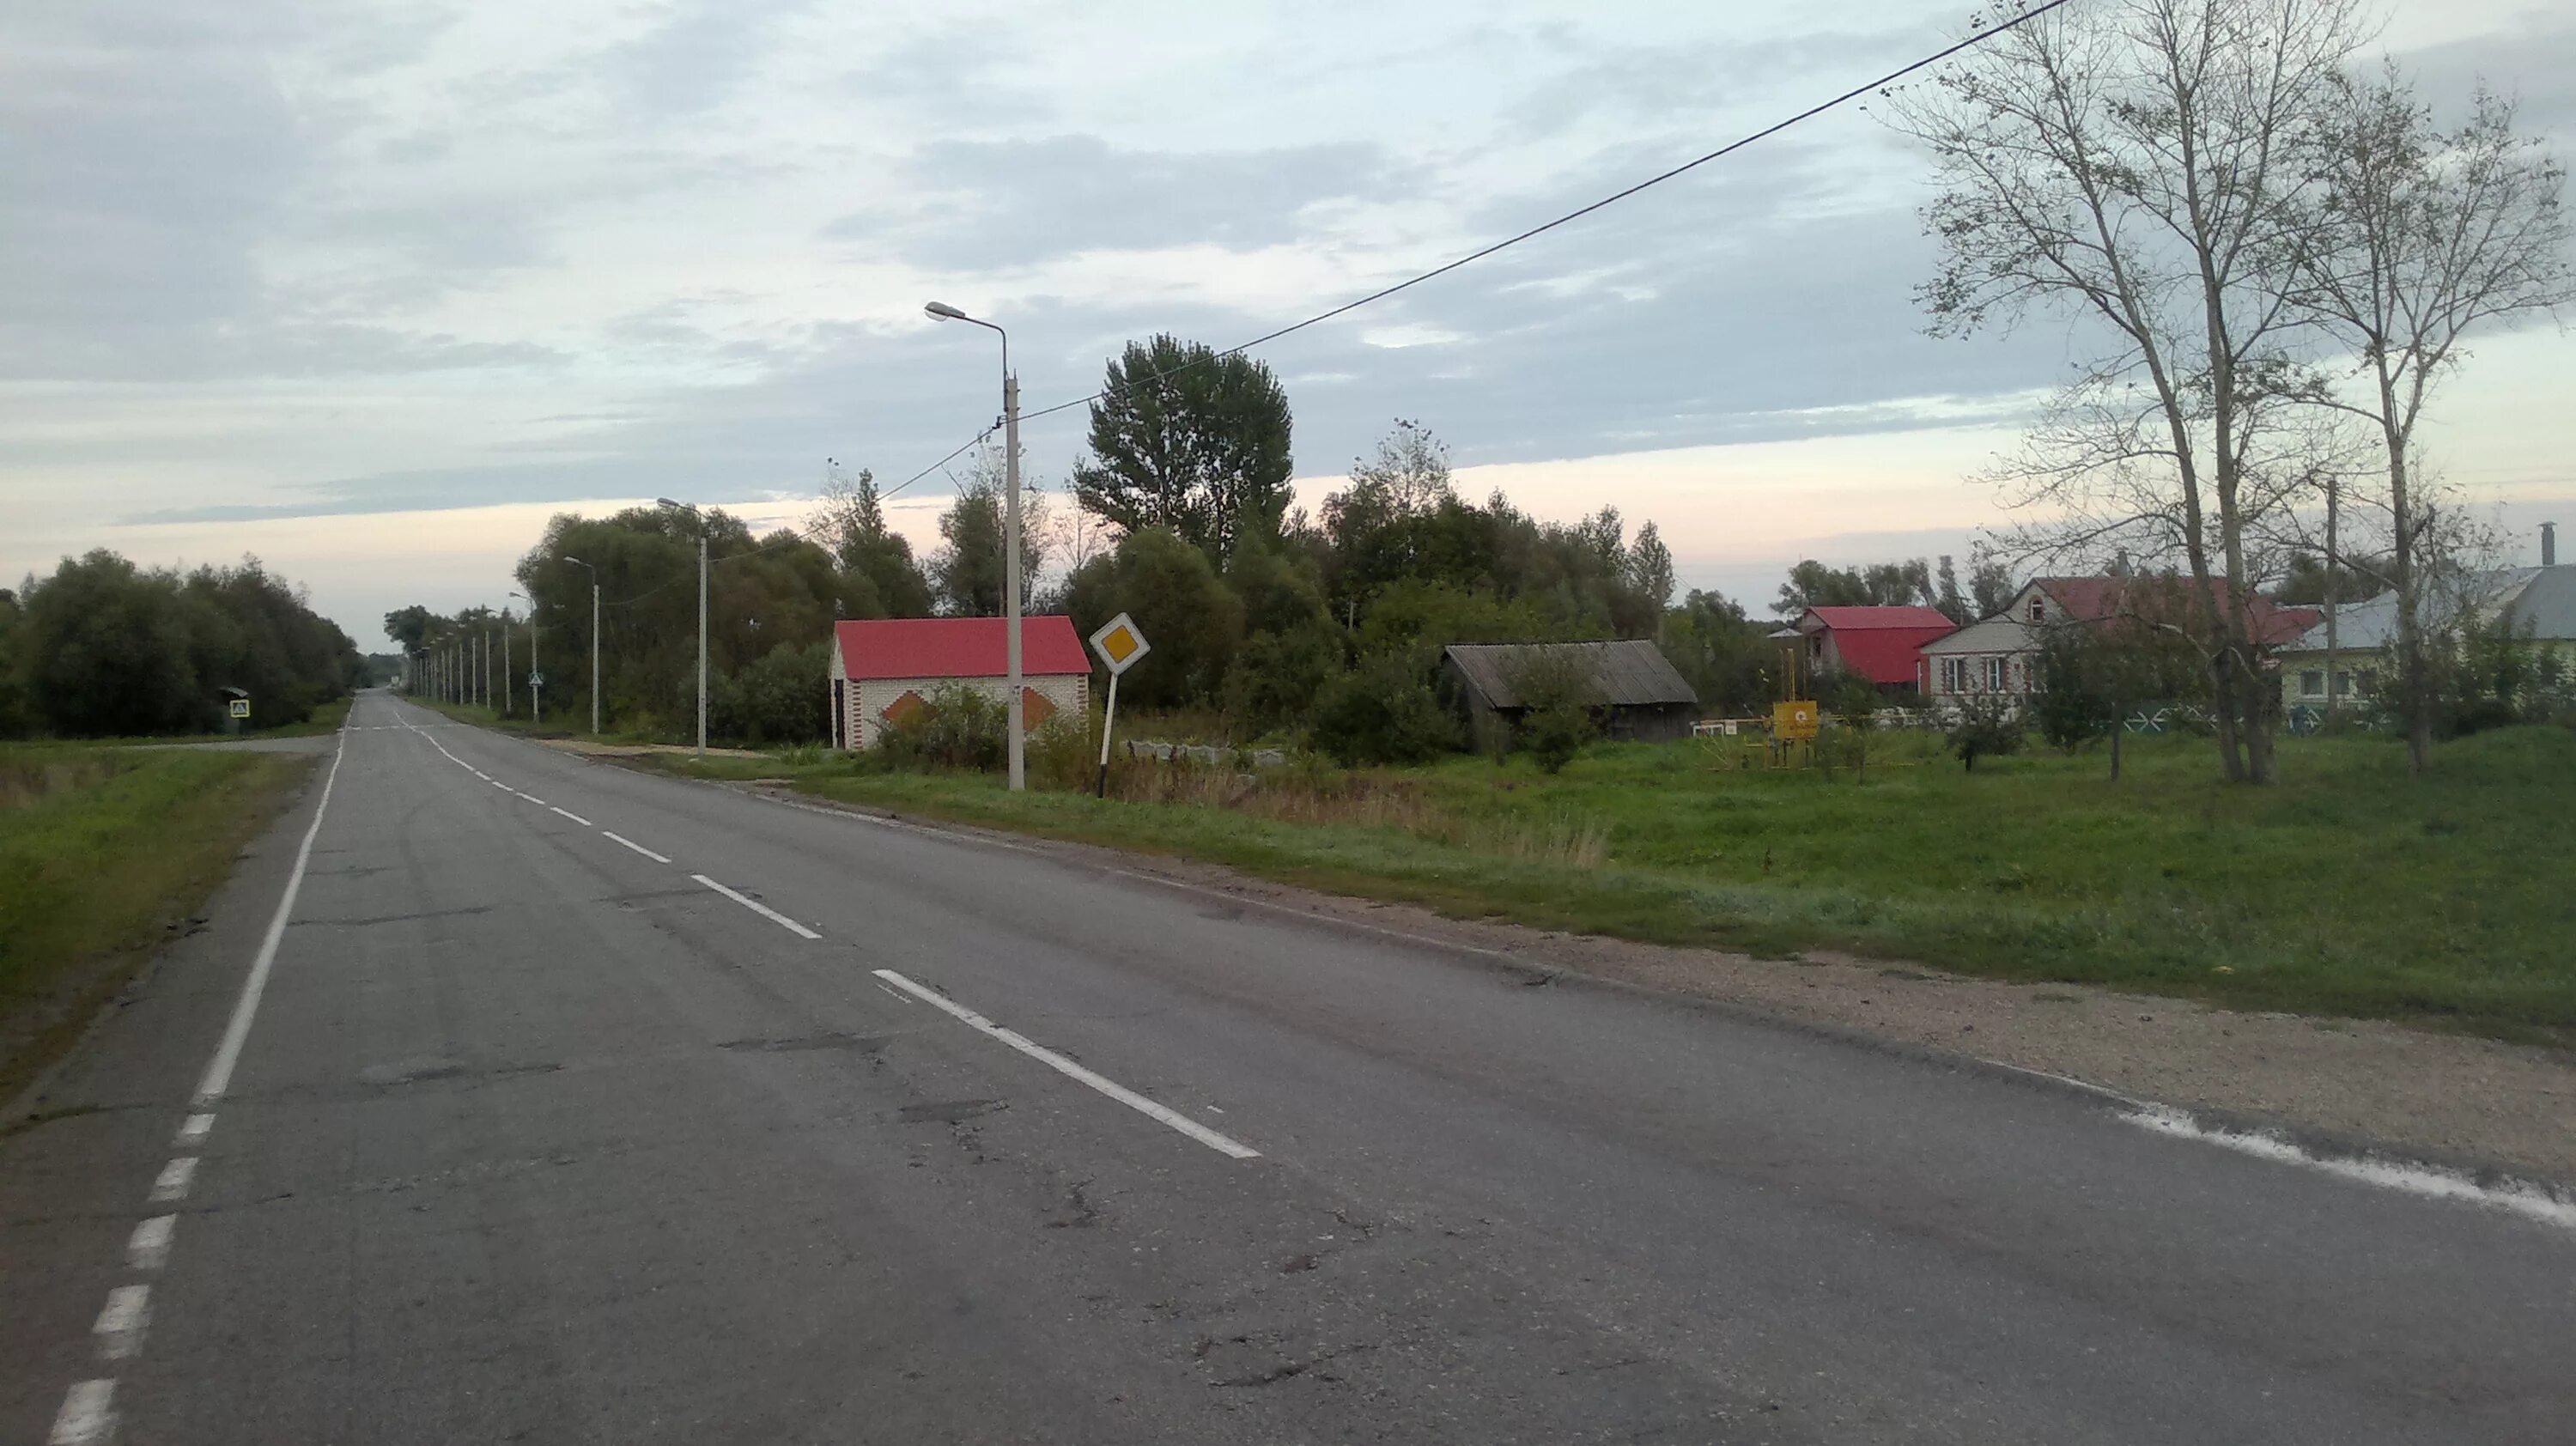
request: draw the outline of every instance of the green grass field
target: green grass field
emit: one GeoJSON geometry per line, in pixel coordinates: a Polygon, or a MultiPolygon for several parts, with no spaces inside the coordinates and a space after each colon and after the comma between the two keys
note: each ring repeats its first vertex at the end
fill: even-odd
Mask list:
{"type": "Polygon", "coordinates": [[[2134,744],[2117,785],[2100,754],[1983,760],[1971,775],[1921,741],[1880,735],[1866,774],[1743,771],[1707,744],[1597,746],[1559,776],[1463,757],[1425,768],[1271,781],[1248,793],[1224,780],[1176,802],[1098,801],[1067,791],[1008,796],[990,776],[873,775],[838,759],[656,760],[675,774],[788,778],[810,792],[922,814],[1220,862],[1276,879],[1538,925],[1779,955],[1820,946],[2011,979],[2091,982],[2259,1008],[2438,1021],[2524,1038],[2576,1043],[2576,732],[2533,728],[2483,734],[2442,746],[2433,778],[2409,782],[2397,747],[2372,738],[2285,741],[2282,786],[2256,790],[2217,783],[2213,747],[2192,738],[2134,744]]]}
{"type": "Polygon", "coordinates": [[[196,910],[230,871],[239,852],[272,818],[312,760],[267,753],[38,744],[0,746],[0,1097],[77,1031],[102,1001],[196,910]]]}

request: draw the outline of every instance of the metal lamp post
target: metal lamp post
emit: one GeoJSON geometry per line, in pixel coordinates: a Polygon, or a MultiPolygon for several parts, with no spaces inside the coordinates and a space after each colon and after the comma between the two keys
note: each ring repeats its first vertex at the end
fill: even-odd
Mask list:
{"type": "Polygon", "coordinates": [[[1022,645],[1021,572],[1022,567],[1018,389],[1008,359],[1007,331],[999,325],[975,318],[948,304],[934,301],[925,304],[924,312],[937,319],[963,321],[992,330],[1000,337],[1006,461],[1006,490],[1004,560],[1004,609],[1006,622],[1008,749],[1008,788],[1016,792],[1025,788],[1024,678],[1022,645]]]}
{"type": "Polygon", "coordinates": [[[600,733],[600,684],[599,661],[600,637],[600,587],[596,566],[566,555],[562,561],[584,567],[592,575],[593,624],[591,632],[591,731],[595,738],[600,733]]]}
{"type": "Polygon", "coordinates": [[[707,731],[708,549],[705,521],[696,505],[664,497],[655,499],[659,505],[689,512],[697,523],[699,575],[696,754],[704,755],[707,731]]]}
{"type": "Polygon", "coordinates": [[[532,723],[542,725],[542,690],[536,679],[542,676],[539,660],[539,627],[536,621],[537,603],[528,593],[513,590],[508,594],[530,602],[532,723]]]}

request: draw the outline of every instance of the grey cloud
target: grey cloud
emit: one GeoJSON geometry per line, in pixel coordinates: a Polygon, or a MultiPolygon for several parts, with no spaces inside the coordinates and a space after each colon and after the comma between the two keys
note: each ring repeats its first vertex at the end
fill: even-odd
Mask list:
{"type": "Polygon", "coordinates": [[[2563,139],[2576,129],[2576,89],[2566,79],[2576,75],[2576,25],[2530,23],[2518,33],[2488,35],[2414,51],[2398,57],[2402,66],[2416,76],[2424,96],[2445,124],[2454,122],[2479,83],[2518,100],[2524,130],[2555,132],[2563,139]]]}
{"type": "Polygon", "coordinates": [[[697,115],[731,99],[766,50],[775,22],[806,6],[802,4],[748,3],[744,0],[688,0],[663,7],[663,20],[645,35],[615,48],[609,67],[619,81],[626,101],[640,119],[669,121],[697,115]]]}
{"type": "Polygon", "coordinates": [[[935,142],[910,155],[904,168],[912,213],[856,212],[831,225],[827,235],[954,271],[1012,265],[1083,250],[1147,248],[1185,242],[1249,249],[1297,239],[1302,209],[1330,199],[1383,197],[1399,191],[1407,174],[1376,148],[1339,143],[1234,153],[1116,150],[1094,136],[1061,136],[1040,140],[935,142]]]}
{"type": "Polygon", "coordinates": [[[1830,31],[1797,36],[1683,46],[1626,46],[1597,50],[1520,99],[1506,114],[1523,134],[1554,132],[1594,114],[1616,114],[1660,124],[1690,124],[1693,115],[1755,93],[1768,94],[1810,76],[1854,84],[1893,68],[1926,49],[1926,32],[1920,27],[1869,32],[1830,31]]]}

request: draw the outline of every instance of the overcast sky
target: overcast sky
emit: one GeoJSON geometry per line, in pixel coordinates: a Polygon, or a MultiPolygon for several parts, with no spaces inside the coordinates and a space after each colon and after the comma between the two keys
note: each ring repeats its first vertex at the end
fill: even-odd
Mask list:
{"type": "MultiPolygon", "coordinates": [[[[934,296],[1007,323],[1031,408],[1087,393],[1122,340],[1160,330],[1226,346],[1586,202],[1941,45],[1965,4],[1140,3],[289,3],[252,0],[8,0],[0,38],[0,578],[103,544],[150,563],[263,557],[371,649],[388,608],[497,603],[548,514],[670,494],[790,521],[832,457],[899,481],[975,433],[998,410],[992,337],[920,315],[934,296]]],[[[1974,473],[2071,355],[2063,327],[1968,343],[1925,338],[1910,293],[1931,263],[1916,222],[1923,162],[1858,110],[1836,113],[1454,276],[1265,349],[1295,406],[1297,468],[1311,499],[1399,415],[1451,441],[1465,486],[1561,518],[1607,503],[1664,527],[1684,579],[1765,601],[1788,560],[1958,550],[1998,513],[1974,473]]],[[[2576,341],[2548,325],[2487,341],[2443,402],[2435,459],[2521,531],[2545,515],[2576,523],[2576,341]]],[[[2387,39],[2447,102],[2481,75],[2519,95],[2565,156],[2576,125],[2576,15],[2504,0],[2446,0],[2397,12],[2387,39]]],[[[1031,467],[1058,484],[1081,448],[1079,408],[1028,429],[1031,467]]],[[[897,515],[922,540],[948,481],[934,474],[897,515]]]]}

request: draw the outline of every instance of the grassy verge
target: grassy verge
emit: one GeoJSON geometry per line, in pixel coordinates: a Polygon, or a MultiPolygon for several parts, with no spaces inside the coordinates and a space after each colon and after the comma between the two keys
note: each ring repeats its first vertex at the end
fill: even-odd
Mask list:
{"type": "Polygon", "coordinates": [[[0,1099],[59,1051],[153,951],[182,931],[252,838],[271,822],[312,760],[277,754],[0,745],[0,1099]]]}
{"type": "Polygon", "coordinates": [[[2099,755],[1985,760],[1972,775],[1908,742],[1881,740],[1866,774],[1742,771],[1729,751],[1696,744],[1598,747],[1557,777],[1469,758],[1418,769],[1240,783],[1229,775],[1198,791],[1126,780],[1127,797],[1101,802],[1073,792],[1006,793],[985,775],[880,775],[813,751],[754,759],[653,759],[649,765],[686,776],[783,778],[815,794],[931,816],[1217,862],[1273,879],[1526,924],[1778,955],[1824,946],[2010,979],[2096,983],[2246,1007],[2443,1022],[2512,1037],[2576,1044],[2576,733],[2536,728],[2487,733],[2444,746],[2432,778],[2408,781],[2399,750],[2379,739],[2284,740],[2284,785],[2260,791],[2215,783],[2211,746],[2188,738],[2134,746],[2117,785],[2099,755]]]}

